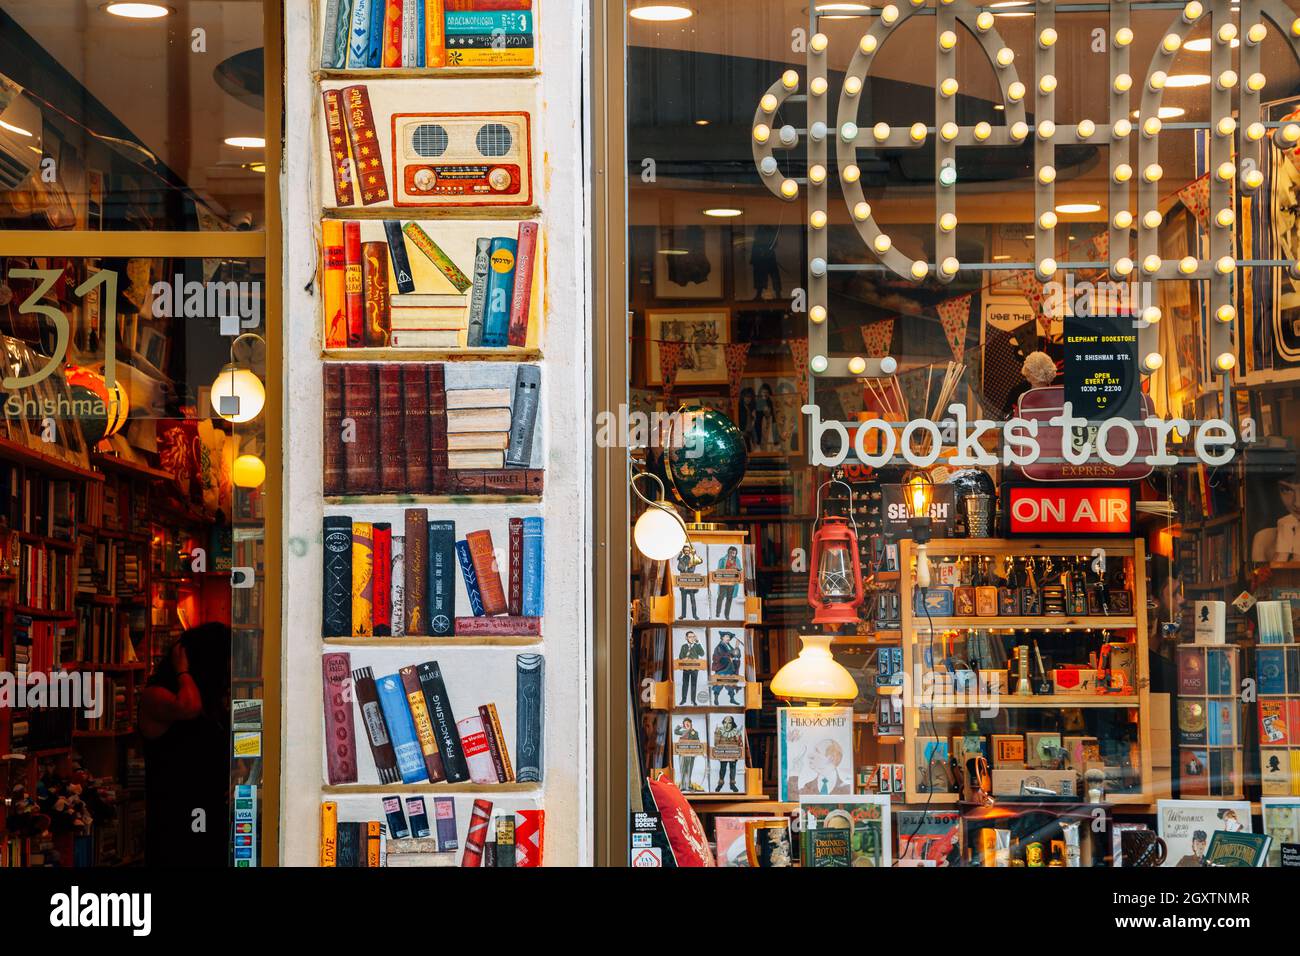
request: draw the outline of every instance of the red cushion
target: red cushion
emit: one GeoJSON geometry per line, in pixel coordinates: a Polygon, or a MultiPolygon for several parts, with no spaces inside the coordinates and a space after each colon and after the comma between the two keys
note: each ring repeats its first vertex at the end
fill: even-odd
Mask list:
{"type": "Polygon", "coordinates": [[[716,862],[703,827],[697,815],[675,783],[665,777],[658,780],[650,780],[649,785],[678,867],[715,867],[716,862]]]}

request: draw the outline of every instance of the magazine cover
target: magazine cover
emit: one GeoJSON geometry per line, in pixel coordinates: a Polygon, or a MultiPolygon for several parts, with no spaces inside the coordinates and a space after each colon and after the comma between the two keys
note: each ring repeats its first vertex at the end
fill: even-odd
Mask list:
{"type": "Polygon", "coordinates": [[[853,791],[853,723],[851,707],[783,707],[777,709],[778,801],[793,802],[803,795],[851,795],[853,791]]]}
{"type": "Polygon", "coordinates": [[[709,702],[709,690],[707,684],[707,674],[708,658],[707,643],[708,630],[703,627],[673,627],[672,632],[672,656],[673,698],[675,707],[688,707],[707,706],[709,702]]]}
{"type": "Polygon", "coordinates": [[[1268,851],[1266,866],[1277,867],[1281,865],[1284,844],[1293,846],[1292,854],[1300,855],[1300,797],[1273,797],[1265,796],[1261,798],[1262,831],[1273,839],[1268,851]]]}
{"type": "Polygon", "coordinates": [[[849,865],[856,867],[890,867],[892,860],[890,798],[886,795],[871,795],[863,794],[844,799],[831,796],[805,795],[799,798],[802,829],[803,862],[805,866],[817,866],[811,850],[819,844],[815,837],[819,830],[840,829],[848,832],[849,865]]]}
{"type": "Polygon", "coordinates": [[[954,810],[899,810],[897,814],[897,850],[899,861],[908,859],[933,861],[936,866],[957,866],[961,864],[963,843],[961,813],[954,810]]]}
{"type": "Polygon", "coordinates": [[[1253,832],[1250,802],[1206,800],[1158,800],[1158,834],[1168,846],[1164,866],[1190,867],[1203,865],[1211,834],[1218,829],[1233,832],[1253,832]]]}

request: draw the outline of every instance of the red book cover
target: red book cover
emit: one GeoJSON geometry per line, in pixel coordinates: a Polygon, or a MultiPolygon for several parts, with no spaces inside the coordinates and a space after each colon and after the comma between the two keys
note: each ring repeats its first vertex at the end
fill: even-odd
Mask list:
{"type": "Polygon", "coordinates": [[[505,614],[507,607],[490,531],[481,530],[467,533],[465,539],[468,544],[481,595],[484,614],[490,616],[505,614]]]}
{"type": "Polygon", "coordinates": [[[342,423],[344,407],[344,365],[326,363],[323,367],[324,430],[323,437],[323,475],[324,495],[341,495],[347,493],[345,450],[342,438],[342,423]]]}
{"type": "Polygon", "coordinates": [[[454,621],[454,633],[459,636],[541,636],[541,617],[499,616],[495,617],[477,616],[468,617],[456,617],[454,621]]]}
{"type": "Polygon", "coordinates": [[[331,152],[336,205],[341,207],[353,205],[355,201],[353,191],[350,156],[350,147],[343,114],[343,99],[341,90],[328,90],[323,92],[324,107],[331,152]]]}
{"type": "Polygon", "coordinates": [[[430,486],[433,494],[447,493],[450,471],[448,467],[445,368],[440,362],[427,365],[428,422],[430,435],[429,452],[430,486]]]}
{"type": "Polygon", "coordinates": [[[396,363],[386,363],[378,366],[378,390],[380,491],[387,493],[402,493],[410,491],[406,482],[406,470],[403,453],[404,448],[406,416],[402,403],[402,366],[396,363]]]}
{"type": "Polygon", "coordinates": [[[372,573],[373,587],[372,610],[373,632],[375,636],[392,636],[391,619],[392,532],[390,523],[374,523],[373,528],[373,569],[372,573]]]}
{"type": "Polygon", "coordinates": [[[383,348],[389,344],[391,317],[389,288],[388,249],[386,241],[365,242],[361,246],[363,289],[364,327],[363,332],[364,346],[374,348],[383,348]]]}
{"type": "Polygon", "coordinates": [[[435,490],[451,494],[522,496],[541,496],[544,484],[544,471],[540,469],[457,469],[446,472],[443,487],[435,490]]]}
{"type": "Polygon", "coordinates": [[[509,538],[508,547],[508,580],[507,613],[513,616],[522,615],[523,595],[523,519],[518,517],[509,518],[508,529],[509,538]]]}
{"type": "Polygon", "coordinates": [[[417,363],[404,363],[400,366],[402,373],[402,406],[404,414],[403,441],[405,480],[404,491],[411,494],[429,493],[432,488],[430,473],[430,424],[428,388],[425,365],[417,363]]]}
{"type": "Polygon", "coordinates": [[[348,87],[343,90],[343,101],[344,115],[356,170],[356,178],[363,205],[370,205],[389,200],[378,135],[375,125],[367,87],[363,84],[348,87]]]}
{"type": "Polygon", "coordinates": [[[520,223],[518,228],[515,275],[511,308],[508,329],[508,345],[518,347],[526,346],[532,294],[534,262],[536,255],[538,223],[525,221],[520,223]]]}
{"type": "Polygon", "coordinates": [[[344,416],[353,422],[353,442],[343,442],[347,494],[373,494],[379,489],[379,433],[377,413],[377,390],[374,364],[346,363],[344,367],[344,416]]]}
{"type": "Polygon", "coordinates": [[[498,739],[493,731],[490,712],[486,706],[480,705],[478,709],[479,715],[483,725],[489,751],[499,783],[506,782],[505,770],[500,751],[498,739]]]}
{"type": "Polygon", "coordinates": [[[384,36],[381,65],[386,68],[402,67],[403,29],[403,0],[386,0],[386,6],[384,22],[384,36]]]}
{"type": "Polygon", "coordinates": [[[532,0],[445,0],[445,9],[449,11],[526,11],[532,9],[532,0]]]}
{"type": "Polygon", "coordinates": [[[365,343],[364,322],[364,292],[360,232],[360,223],[356,221],[344,222],[344,250],[345,306],[347,322],[347,347],[363,347],[365,343]]]}

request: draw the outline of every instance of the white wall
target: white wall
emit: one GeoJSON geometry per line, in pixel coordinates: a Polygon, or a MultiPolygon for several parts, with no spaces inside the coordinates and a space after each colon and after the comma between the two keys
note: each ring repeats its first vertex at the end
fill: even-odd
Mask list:
{"type": "MultiPolygon", "coordinates": [[[[546,663],[545,781],[541,802],[546,811],[546,864],[551,866],[590,864],[591,660],[590,527],[590,349],[585,98],[588,14],[581,0],[539,0],[542,108],[538,132],[541,219],[547,239],[542,417],[548,460],[542,513],[546,519],[546,615],[543,628],[546,663]]],[[[284,437],[282,681],[281,862],[286,865],[317,864],[322,753],[321,645],[321,408],[320,309],[315,280],[320,187],[314,180],[314,124],[319,122],[319,92],[311,71],[317,66],[313,0],[285,0],[285,166],[282,172],[284,239],[284,437]]],[[[457,521],[491,520],[511,505],[455,505],[457,521]]]]}

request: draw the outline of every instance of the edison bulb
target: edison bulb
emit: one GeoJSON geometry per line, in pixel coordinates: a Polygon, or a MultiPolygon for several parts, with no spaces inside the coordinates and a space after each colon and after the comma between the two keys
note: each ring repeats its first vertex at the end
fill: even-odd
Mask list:
{"type": "Polygon", "coordinates": [[[945,97],[952,97],[959,91],[959,82],[954,78],[950,77],[944,79],[941,83],[939,89],[940,93],[945,97]]]}
{"type": "Polygon", "coordinates": [[[1058,222],[1058,218],[1055,212],[1049,210],[1045,212],[1040,216],[1038,221],[1041,228],[1047,230],[1054,228],[1058,222]]]}
{"type": "Polygon", "coordinates": [[[938,40],[939,46],[942,50],[948,51],[953,49],[957,42],[957,36],[953,31],[945,30],[940,35],[938,40]]]}
{"type": "Polygon", "coordinates": [[[1147,370],[1153,372],[1161,368],[1163,364],[1162,356],[1156,352],[1151,352],[1144,359],[1144,365],[1147,370]]]}
{"type": "Polygon", "coordinates": [[[1052,138],[1054,136],[1056,129],[1055,123],[1050,120],[1044,120],[1036,124],[1036,131],[1039,137],[1044,140],[1052,138]]]}
{"type": "Polygon", "coordinates": [[[985,11],[977,15],[976,22],[977,29],[981,32],[986,32],[993,27],[995,20],[992,13],[985,11]]]}
{"type": "Polygon", "coordinates": [[[1149,77],[1148,84],[1153,91],[1158,91],[1163,89],[1167,82],[1167,74],[1163,71],[1155,71],[1149,77]]]}
{"type": "Polygon", "coordinates": [[[1220,27],[1217,35],[1221,43],[1231,43],[1237,36],[1238,31],[1234,24],[1228,23],[1220,27]]]}
{"type": "Polygon", "coordinates": [[[797,88],[799,80],[797,72],[793,70],[786,70],[782,76],[782,85],[789,90],[793,90],[797,88]]]}
{"type": "Polygon", "coordinates": [[[809,312],[810,321],[816,324],[819,324],[825,321],[827,317],[827,311],[824,305],[814,305],[809,312]]]}
{"type": "Polygon", "coordinates": [[[940,130],[940,135],[943,140],[947,142],[953,141],[959,134],[959,128],[957,124],[952,122],[945,122],[940,130]]]}
{"type": "Polygon", "coordinates": [[[1215,218],[1217,223],[1220,227],[1227,228],[1232,226],[1235,221],[1235,212],[1230,208],[1224,208],[1217,213],[1215,218]]]}
{"type": "Polygon", "coordinates": [[[1233,134],[1236,129],[1236,121],[1231,117],[1225,117],[1220,119],[1216,127],[1216,132],[1221,136],[1228,136],[1233,134]]]}
{"type": "Polygon", "coordinates": [[[845,122],[840,128],[840,135],[843,141],[847,143],[853,143],[857,138],[859,134],[859,127],[854,122],[845,122]]]}
{"type": "Polygon", "coordinates": [[[1007,89],[1007,97],[1014,102],[1022,100],[1026,93],[1026,87],[1021,81],[1015,81],[1010,84],[1007,89]]]}
{"type": "Polygon", "coordinates": [[[1194,22],[1201,17],[1204,11],[1201,3],[1195,0],[1186,4],[1183,10],[1183,17],[1185,21],[1190,23],[1194,22]]]}
{"type": "Polygon", "coordinates": [[[848,361],[848,369],[851,374],[860,375],[866,371],[866,363],[865,359],[859,356],[855,356],[848,361]]]}
{"type": "Polygon", "coordinates": [[[1077,135],[1081,138],[1085,139],[1094,135],[1096,131],[1096,126],[1093,121],[1085,119],[1081,121],[1077,124],[1077,135]]]}
{"type": "Polygon", "coordinates": [[[1037,268],[1038,272],[1041,276],[1048,277],[1054,275],[1058,268],[1056,260],[1050,257],[1047,257],[1039,261],[1037,268]]]}
{"type": "Polygon", "coordinates": [[[1126,182],[1130,180],[1133,172],[1132,167],[1125,163],[1121,163],[1113,170],[1113,177],[1116,182],[1121,183],[1126,182]]]}
{"type": "Polygon", "coordinates": [[[1046,74],[1039,80],[1039,88],[1042,93],[1047,94],[1054,92],[1057,87],[1057,80],[1055,76],[1050,74],[1046,74]]]}
{"type": "Polygon", "coordinates": [[[911,140],[918,143],[922,142],[926,139],[927,133],[927,127],[921,123],[914,123],[909,130],[909,135],[911,140]]]}
{"type": "Polygon", "coordinates": [[[809,220],[810,224],[813,229],[819,230],[825,227],[827,223],[827,213],[822,210],[815,210],[810,215],[809,220]]]}
{"type": "Polygon", "coordinates": [[[1014,51],[1006,47],[1002,47],[997,53],[995,59],[998,66],[1005,68],[1010,66],[1014,62],[1015,56],[1014,51]]]}
{"type": "Polygon", "coordinates": [[[1195,272],[1198,267],[1198,262],[1196,258],[1192,256],[1186,256],[1181,259],[1179,263],[1179,271],[1185,275],[1189,275],[1195,272]]]}
{"type": "Polygon", "coordinates": [[[1218,370],[1222,372],[1226,372],[1230,371],[1235,367],[1236,361],[1235,356],[1231,353],[1226,352],[1220,354],[1215,360],[1215,365],[1218,370]]]}
{"type": "Polygon", "coordinates": [[[764,176],[770,176],[775,175],[778,171],[778,165],[776,159],[771,155],[763,157],[760,161],[759,167],[761,172],[764,176]]]}
{"type": "Polygon", "coordinates": [[[1130,45],[1134,38],[1134,32],[1128,27],[1121,27],[1114,35],[1113,41],[1117,46],[1124,47],[1130,45]]]}
{"type": "Polygon", "coordinates": [[[1253,92],[1258,92],[1262,90],[1266,84],[1266,78],[1264,74],[1260,73],[1253,73],[1247,78],[1246,83],[1247,88],[1253,92]]]}
{"type": "Polygon", "coordinates": [[[1022,121],[1018,121],[1012,125],[1009,132],[1012,138],[1018,141],[1025,139],[1029,131],[1027,124],[1022,121]]]}
{"type": "Polygon", "coordinates": [[[1262,123],[1257,122],[1249,124],[1246,131],[1247,138],[1253,141],[1257,141],[1263,138],[1266,134],[1266,128],[1262,123]]]}
{"type": "Polygon", "coordinates": [[[1038,179],[1041,184],[1047,185],[1053,183],[1056,177],[1056,170],[1051,165],[1045,165],[1038,170],[1038,179]]]}
{"type": "Polygon", "coordinates": [[[1117,138],[1125,138],[1129,136],[1132,129],[1132,125],[1128,119],[1120,119],[1115,122],[1112,128],[1113,135],[1117,138]]]}
{"type": "Polygon", "coordinates": [[[827,80],[823,77],[815,77],[810,84],[810,92],[815,96],[820,96],[826,93],[828,86],[827,80]]]}
{"type": "Polygon", "coordinates": [[[876,140],[883,143],[890,135],[890,129],[889,125],[883,122],[879,122],[873,126],[873,135],[876,140]]]}
{"type": "Polygon", "coordinates": [[[825,259],[821,257],[816,257],[811,260],[809,267],[812,275],[820,277],[826,274],[827,270],[827,263],[825,259]]]}
{"type": "Polygon", "coordinates": [[[881,15],[882,21],[887,25],[892,25],[899,19],[899,9],[891,3],[883,8],[881,15]]]}
{"type": "Polygon", "coordinates": [[[1223,275],[1229,275],[1235,270],[1236,266],[1235,259],[1231,256],[1223,256],[1216,263],[1216,270],[1223,275]]]}
{"type": "Polygon", "coordinates": [[[1182,42],[1180,37],[1176,34],[1171,33],[1166,35],[1162,41],[1162,48],[1167,53],[1176,53],[1181,46],[1182,42]]]}
{"type": "Polygon", "coordinates": [[[861,78],[856,76],[851,76],[846,79],[843,86],[844,92],[850,96],[855,96],[859,94],[863,86],[863,82],[861,78]]]}
{"type": "MultiPolygon", "coordinates": [[[[826,124],[819,120],[813,122],[809,129],[809,137],[815,142],[821,142],[825,140],[828,131],[826,124]]],[[[782,127],[781,134],[781,139],[784,144],[792,147],[797,141],[797,132],[793,126],[787,125],[782,127]]]]}
{"type": "Polygon", "coordinates": [[[1127,257],[1121,257],[1115,264],[1113,268],[1114,273],[1119,276],[1127,276],[1132,273],[1134,266],[1133,261],[1127,257]]]}
{"type": "Polygon", "coordinates": [[[1132,213],[1126,210],[1119,210],[1112,219],[1114,226],[1118,229],[1128,229],[1132,226],[1134,217],[1132,213]]]}
{"type": "Polygon", "coordinates": [[[888,235],[883,233],[875,237],[873,242],[873,246],[878,253],[885,253],[892,247],[892,241],[888,235]]]}
{"type": "Polygon", "coordinates": [[[1293,123],[1289,123],[1282,127],[1279,134],[1284,141],[1288,143],[1293,144],[1300,140],[1300,125],[1293,123]]]}
{"type": "Polygon", "coordinates": [[[779,104],[776,96],[770,93],[763,95],[760,101],[760,107],[763,112],[770,113],[774,112],[777,108],[779,104]]]}
{"type": "Polygon", "coordinates": [[[1142,321],[1152,324],[1159,322],[1162,316],[1161,310],[1155,306],[1150,306],[1143,310],[1141,314],[1142,321]]]}
{"type": "Polygon", "coordinates": [[[1228,323],[1233,321],[1236,316],[1236,309],[1230,304],[1226,304],[1219,307],[1216,311],[1216,319],[1222,323],[1228,323]]]}
{"type": "Polygon", "coordinates": [[[1225,70],[1219,74],[1216,80],[1216,85],[1221,89],[1225,90],[1233,88],[1236,85],[1238,77],[1235,71],[1229,70],[1225,70]]]}
{"type": "Polygon", "coordinates": [[[939,224],[941,230],[946,233],[952,232],[958,224],[957,216],[952,213],[945,213],[940,217],[939,224]]]}
{"type": "Polygon", "coordinates": [[[974,135],[977,141],[986,141],[991,135],[992,129],[991,124],[983,121],[977,123],[974,129],[974,135]]]}
{"type": "Polygon", "coordinates": [[[1057,30],[1049,27],[1042,30],[1039,35],[1038,42],[1044,48],[1048,48],[1055,44],[1058,38],[1057,30]]]}
{"type": "Polygon", "coordinates": [[[874,35],[866,34],[861,39],[859,46],[861,52],[868,55],[873,54],[877,47],[878,42],[874,35]]]}
{"type": "Polygon", "coordinates": [[[827,174],[826,168],[819,164],[814,164],[809,171],[809,178],[812,183],[816,184],[820,184],[825,181],[827,174]]]}
{"type": "Polygon", "coordinates": [[[1132,86],[1132,77],[1126,73],[1121,73],[1116,75],[1113,82],[1113,87],[1116,92],[1128,92],[1132,86]]]}
{"type": "Polygon", "coordinates": [[[1262,172],[1257,169],[1250,169],[1242,175],[1242,182],[1246,188],[1252,190],[1258,189],[1264,183],[1264,176],[1262,172]]]}
{"type": "Polygon", "coordinates": [[[868,202],[863,201],[855,204],[853,211],[854,218],[859,221],[864,221],[871,217],[871,208],[868,202]]]}
{"type": "Polygon", "coordinates": [[[1159,227],[1162,223],[1162,214],[1157,210],[1152,209],[1143,215],[1143,226],[1148,229],[1154,229],[1159,227]]]}
{"type": "Polygon", "coordinates": [[[941,265],[941,271],[946,276],[953,276],[959,271],[960,265],[957,258],[949,256],[944,259],[941,265]]]}
{"type": "Polygon", "coordinates": [[[1267,27],[1262,23],[1257,23],[1250,27],[1247,33],[1247,39],[1250,44],[1260,44],[1267,36],[1267,27]]]}
{"type": "Polygon", "coordinates": [[[855,164],[848,164],[842,171],[842,177],[845,182],[854,183],[860,179],[861,173],[860,167],[855,164]]]}
{"type": "Polygon", "coordinates": [[[1145,168],[1143,174],[1145,181],[1153,183],[1159,181],[1163,175],[1163,169],[1159,164],[1153,163],[1145,168]]]}
{"type": "Polygon", "coordinates": [[[769,140],[771,133],[770,127],[765,124],[757,124],[753,130],[753,137],[757,143],[765,143],[769,140]]]}
{"type": "Polygon", "coordinates": [[[1143,131],[1146,136],[1153,137],[1159,134],[1162,129],[1162,121],[1157,117],[1149,117],[1143,124],[1143,131]]]}
{"type": "Polygon", "coordinates": [[[1224,162],[1216,169],[1216,174],[1221,181],[1229,181],[1234,177],[1236,170],[1235,165],[1231,162],[1224,162]]]}
{"type": "Polygon", "coordinates": [[[915,260],[911,265],[910,270],[912,277],[917,280],[925,278],[929,271],[929,267],[927,263],[921,260],[915,260]]]}
{"type": "Polygon", "coordinates": [[[782,196],[788,199],[796,197],[798,193],[798,185],[796,181],[792,179],[784,179],[780,187],[782,196]]]}
{"type": "Polygon", "coordinates": [[[1159,271],[1162,261],[1158,255],[1152,254],[1144,258],[1143,263],[1143,271],[1149,273],[1155,273],[1159,271]]]}
{"type": "Polygon", "coordinates": [[[828,45],[828,37],[821,33],[817,33],[810,39],[810,46],[813,51],[817,53],[824,52],[828,45]]]}

